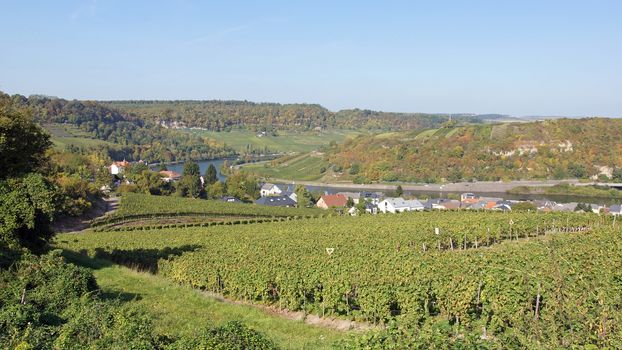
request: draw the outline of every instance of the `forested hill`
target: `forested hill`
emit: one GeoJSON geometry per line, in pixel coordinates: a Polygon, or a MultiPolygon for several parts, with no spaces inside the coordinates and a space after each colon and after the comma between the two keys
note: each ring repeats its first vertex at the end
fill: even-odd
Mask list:
{"type": "Polygon", "coordinates": [[[346,170],[346,174],[352,175],[355,181],[392,181],[437,182],[443,179],[453,181],[477,179],[483,180],[551,178],[586,178],[603,173],[620,173],[622,165],[622,119],[591,118],[587,119],[562,119],[528,123],[519,123],[474,125],[382,134],[371,136],[361,136],[329,150],[326,155],[331,163],[346,170]]]}
{"type": "Polygon", "coordinates": [[[452,119],[459,122],[481,122],[483,118],[473,115],[459,115],[412,113],[394,113],[355,109],[332,112],[317,104],[294,104],[256,103],[245,101],[197,101],[183,100],[181,101],[101,101],[100,103],[144,120],[152,120],[168,127],[197,127],[218,131],[234,129],[267,130],[277,129],[286,130],[308,130],[317,128],[371,130],[406,130],[423,128],[438,127],[452,119]]]}
{"type": "Polygon", "coordinates": [[[107,141],[118,146],[110,147],[107,151],[114,158],[125,158],[129,160],[164,161],[175,161],[193,159],[204,159],[231,156],[234,152],[211,140],[193,134],[164,129],[151,121],[146,121],[93,101],[64,100],[59,98],[40,96],[25,97],[21,95],[8,95],[0,92],[0,105],[25,111],[36,121],[42,124],[53,123],[70,124],[100,140],[107,141]]]}

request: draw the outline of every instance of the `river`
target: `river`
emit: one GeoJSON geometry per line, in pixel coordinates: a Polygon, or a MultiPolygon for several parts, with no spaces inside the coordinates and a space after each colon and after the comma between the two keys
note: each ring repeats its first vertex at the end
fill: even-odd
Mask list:
{"type": "MultiPolygon", "coordinates": [[[[619,204],[622,200],[606,198],[556,195],[534,194],[525,195],[521,194],[509,194],[505,192],[483,191],[477,191],[475,184],[466,184],[472,188],[466,191],[445,190],[441,191],[436,188],[433,190],[403,190],[406,195],[422,198],[436,198],[443,197],[447,198],[448,195],[457,196],[464,192],[473,192],[479,196],[488,197],[496,197],[511,200],[548,200],[560,203],[583,202],[602,205],[606,205],[619,204]]],[[[312,184],[302,181],[309,191],[314,191],[332,194],[338,192],[346,192],[369,191],[385,193],[392,193],[393,189],[380,189],[376,186],[370,185],[367,189],[364,184],[353,188],[350,186],[338,187],[338,185],[330,185],[312,184]]],[[[214,165],[217,171],[218,179],[225,182],[226,176],[220,173],[221,167],[225,159],[215,159],[211,160],[198,161],[200,169],[200,173],[204,174],[210,164],[214,165]]],[[[168,169],[182,174],[184,162],[166,165],[168,169]]],[[[293,183],[278,180],[274,183],[293,183]]],[[[226,159],[232,164],[236,159],[226,159]]],[[[482,182],[479,184],[486,184],[488,188],[491,184],[482,182]]],[[[514,185],[526,185],[521,182],[514,185]]],[[[413,185],[413,187],[419,188],[422,186],[413,185]]],[[[445,189],[452,185],[444,185],[445,189]]],[[[429,185],[437,187],[439,185],[429,185]]],[[[406,188],[410,186],[405,185],[406,188]]]]}

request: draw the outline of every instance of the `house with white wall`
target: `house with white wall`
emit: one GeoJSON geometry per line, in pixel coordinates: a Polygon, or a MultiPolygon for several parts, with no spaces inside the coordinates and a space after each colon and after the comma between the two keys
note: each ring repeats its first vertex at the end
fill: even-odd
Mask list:
{"type": "Polygon", "coordinates": [[[274,184],[270,183],[267,183],[263,184],[260,190],[260,196],[262,197],[273,196],[277,196],[282,194],[283,190],[278,186],[274,184]]]}
{"type": "Polygon", "coordinates": [[[382,201],[378,204],[378,208],[380,212],[385,213],[392,213],[410,211],[420,211],[424,210],[424,205],[420,201],[416,200],[405,200],[400,197],[396,198],[387,198],[382,201]]]}
{"type": "Polygon", "coordinates": [[[113,163],[108,167],[111,175],[117,175],[122,174],[125,170],[130,164],[131,163],[127,162],[125,159],[122,161],[113,161],[113,163]]]}

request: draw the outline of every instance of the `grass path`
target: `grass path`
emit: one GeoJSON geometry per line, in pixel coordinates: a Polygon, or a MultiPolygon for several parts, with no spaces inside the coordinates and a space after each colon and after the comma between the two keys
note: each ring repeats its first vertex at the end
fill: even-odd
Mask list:
{"type": "Polygon", "coordinates": [[[284,349],[329,349],[336,340],[347,337],[347,333],[306,324],[302,321],[287,319],[256,307],[224,302],[189,287],[180,286],[159,276],[136,271],[102,260],[95,260],[75,253],[65,252],[65,256],[72,262],[92,269],[100,287],[106,296],[115,297],[141,304],[154,315],[157,331],[163,334],[191,334],[207,325],[217,325],[233,320],[238,320],[266,335],[284,349]]]}

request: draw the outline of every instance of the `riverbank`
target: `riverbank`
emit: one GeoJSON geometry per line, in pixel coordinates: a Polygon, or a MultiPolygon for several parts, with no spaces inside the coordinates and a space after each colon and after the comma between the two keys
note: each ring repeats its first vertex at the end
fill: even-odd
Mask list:
{"type": "Polygon", "coordinates": [[[513,194],[524,194],[528,195],[533,194],[560,195],[565,195],[581,197],[591,197],[615,199],[622,199],[622,191],[603,186],[593,185],[587,185],[583,184],[580,186],[564,183],[548,187],[530,186],[518,186],[512,189],[508,190],[508,193],[513,194]]]}
{"type": "Polygon", "coordinates": [[[550,187],[562,184],[580,184],[579,180],[574,179],[566,180],[542,180],[538,181],[534,180],[516,181],[505,182],[497,181],[459,182],[455,183],[435,184],[410,184],[406,183],[386,184],[377,183],[367,184],[355,184],[351,182],[331,182],[331,183],[316,181],[295,181],[284,179],[280,179],[272,178],[269,182],[293,184],[292,183],[308,186],[345,189],[390,191],[394,191],[399,184],[404,191],[441,192],[477,192],[500,193],[506,193],[516,187],[550,187]]]}

